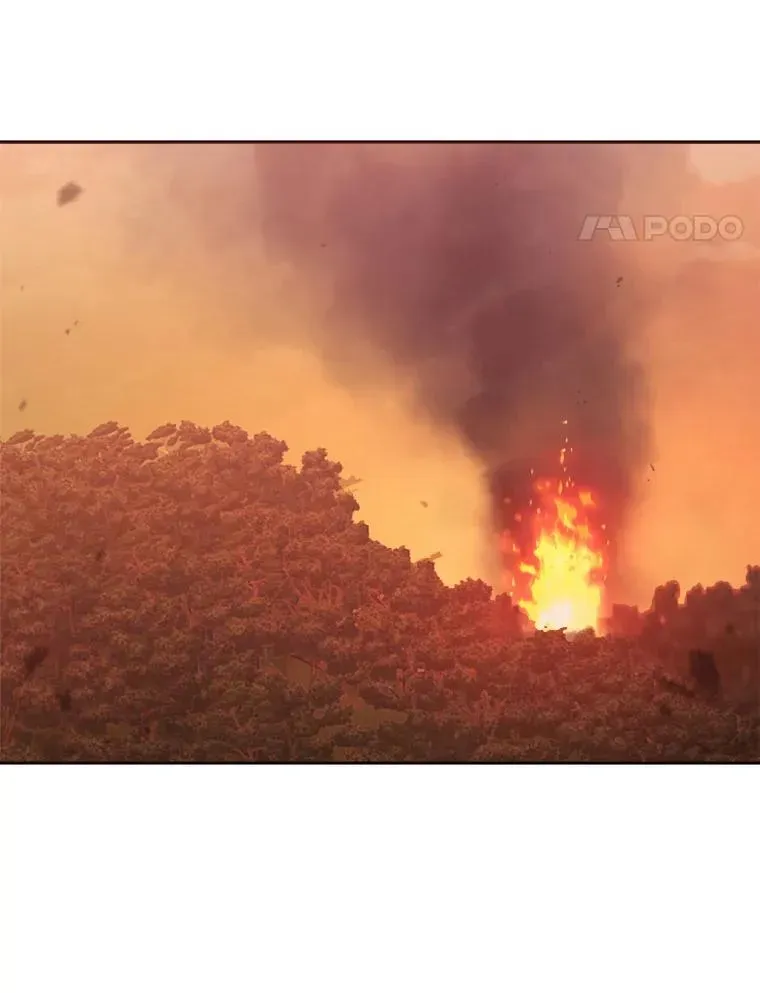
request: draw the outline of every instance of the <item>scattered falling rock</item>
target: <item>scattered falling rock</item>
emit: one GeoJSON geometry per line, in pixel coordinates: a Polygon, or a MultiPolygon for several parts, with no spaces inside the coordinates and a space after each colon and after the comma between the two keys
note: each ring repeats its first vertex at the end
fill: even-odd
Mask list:
{"type": "Polygon", "coordinates": [[[58,189],[56,199],[57,205],[60,207],[64,206],[77,200],[83,192],[83,188],[73,181],[69,181],[58,189]]]}

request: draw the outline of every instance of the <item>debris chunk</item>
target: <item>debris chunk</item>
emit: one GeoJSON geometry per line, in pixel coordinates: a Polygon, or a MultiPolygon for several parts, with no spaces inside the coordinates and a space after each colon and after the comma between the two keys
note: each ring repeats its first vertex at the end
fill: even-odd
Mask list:
{"type": "Polygon", "coordinates": [[[83,192],[83,188],[73,181],[69,181],[58,189],[56,197],[57,206],[62,207],[77,200],[83,192]]]}

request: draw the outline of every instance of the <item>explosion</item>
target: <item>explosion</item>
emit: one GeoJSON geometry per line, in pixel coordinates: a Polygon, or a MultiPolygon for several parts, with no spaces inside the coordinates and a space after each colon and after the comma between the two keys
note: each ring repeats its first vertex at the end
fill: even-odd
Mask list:
{"type": "Polygon", "coordinates": [[[597,524],[598,503],[590,489],[579,489],[567,473],[566,460],[567,448],[560,453],[562,472],[558,478],[543,478],[535,481],[527,513],[514,513],[514,526],[507,537],[512,565],[512,590],[515,601],[537,629],[598,630],[602,606],[606,564],[605,553],[607,543],[604,524],[597,524]]]}

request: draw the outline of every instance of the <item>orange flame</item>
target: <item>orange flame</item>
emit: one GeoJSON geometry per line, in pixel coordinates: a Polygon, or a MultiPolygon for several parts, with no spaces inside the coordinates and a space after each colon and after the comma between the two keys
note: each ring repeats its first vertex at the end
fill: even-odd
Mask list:
{"type": "MultiPolygon", "coordinates": [[[[523,595],[517,602],[537,629],[564,629],[577,631],[589,628],[598,629],[603,598],[605,527],[592,524],[597,502],[589,490],[575,490],[575,484],[566,477],[558,480],[539,480],[534,488],[532,527],[528,554],[523,554],[514,542],[512,548],[516,560],[514,572],[521,581],[511,583],[515,590],[519,586],[523,595]]],[[[566,473],[564,449],[559,461],[566,473]]]]}

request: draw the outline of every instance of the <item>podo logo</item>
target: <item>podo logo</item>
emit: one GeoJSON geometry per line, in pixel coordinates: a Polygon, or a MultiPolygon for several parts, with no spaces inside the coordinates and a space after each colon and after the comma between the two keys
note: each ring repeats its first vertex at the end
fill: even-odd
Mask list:
{"type": "Polygon", "coordinates": [[[705,215],[680,215],[670,218],[660,215],[644,215],[637,227],[630,215],[588,215],[584,220],[578,240],[587,241],[604,234],[612,241],[651,241],[657,238],[667,237],[676,241],[709,241],[718,237],[725,241],[732,242],[742,238],[743,224],[739,217],[729,215],[718,219],[705,215]]]}

